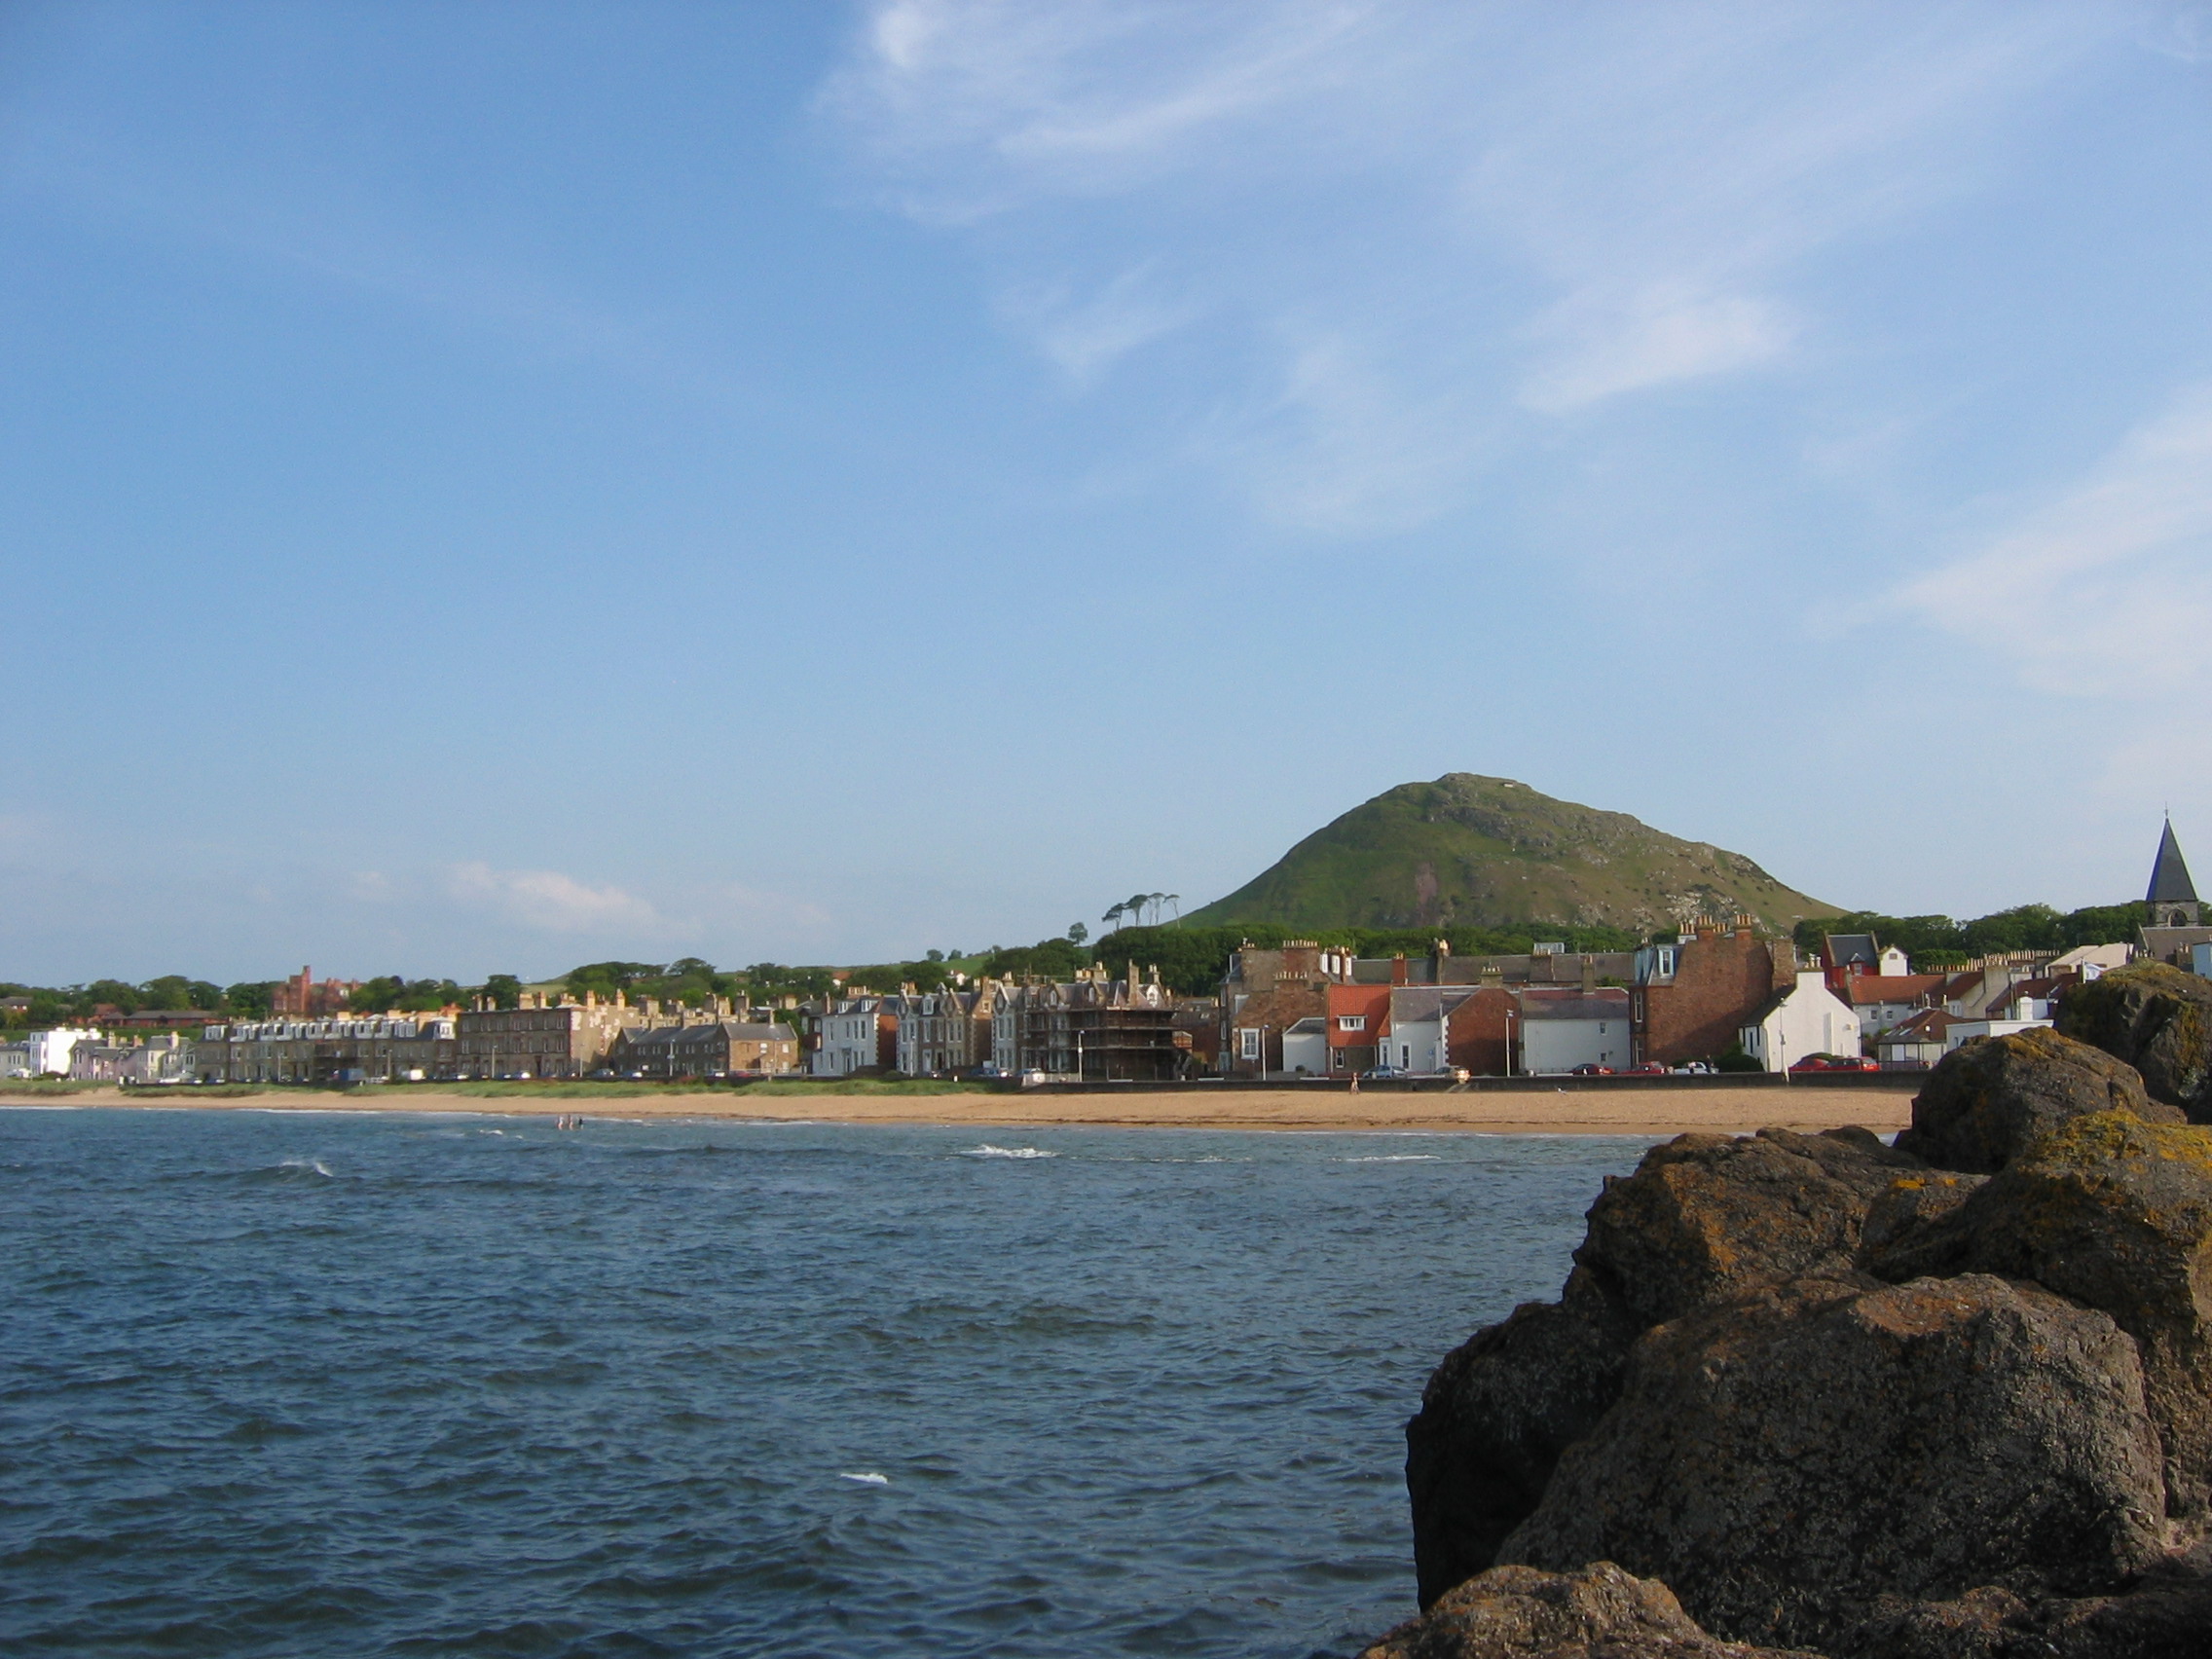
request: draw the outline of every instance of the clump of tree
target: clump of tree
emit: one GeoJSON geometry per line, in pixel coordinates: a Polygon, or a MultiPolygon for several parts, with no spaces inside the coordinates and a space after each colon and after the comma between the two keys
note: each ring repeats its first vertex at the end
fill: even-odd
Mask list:
{"type": "Polygon", "coordinates": [[[465,1008],[472,1002],[472,993],[450,978],[409,980],[396,975],[372,978],[361,983],[348,998],[348,1012],[357,1014],[432,1014],[447,1008],[465,1008]]]}
{"type": "Polygon", "coordinates": [[[1873,934],[1883,944],[1903,948],[1917,970],[1931,971],[1957,966],[1976,958],[2017,951],[2062,951],[2080,946],[2132,941],[2148,915],[2144,903],[2090,906],[2064,913],[2040,903],[2024,904],[1967,921],[1936,915],[1897,917],[1867,911],[1798,923],[1793,941],[1807,953],[1818,953],[1825,934],[1873,934]]]}
{"type": "Polygon", "coordinates": [[[212,982],[171,975],[135,984],[111,978],[56,987],[0,982],[0,997],[25,999],[26,1006],[9,1012],[5,1022],[12,1028],[89,1023],[110,1011],[116,1014],[174,1014],[181,1024],[202,1016],[245,1017],[240,1010],[257,1006],[265,1010],[274,982],[241,984],[223,989],[212,982]]]}

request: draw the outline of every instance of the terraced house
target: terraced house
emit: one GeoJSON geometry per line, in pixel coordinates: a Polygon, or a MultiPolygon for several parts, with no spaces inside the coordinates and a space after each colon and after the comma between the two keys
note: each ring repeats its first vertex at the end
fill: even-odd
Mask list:
{"type": "Polygon", "coordinates": [[[679,1024],[627,1028],[618,1034],[607,1056],[606,1065],[619,1075],[655,1079],[713,1078],[782,1075],[798,1069],[799,1046],[795,1033],[784,1024],[718,1019],[689,1020],[679,1024]]]}

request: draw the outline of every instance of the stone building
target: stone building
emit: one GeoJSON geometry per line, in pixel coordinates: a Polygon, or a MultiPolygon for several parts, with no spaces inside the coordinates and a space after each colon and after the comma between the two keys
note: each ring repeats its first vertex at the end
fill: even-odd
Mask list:
{"type": "Polygon", "coordinates": [[[272,992],[271,1014],[276,1017],[308,1018],[326,1017],[343,1012],[351,993],[359,988],[359,981],[343,981],[331,977],[319,982],[314,980],[311,967],[304,966],[299,974],[276,985],[272,992]]]}
{"type": "Polygon", "coordinates": [[[948,988],[927,993],[903,994],[895,1012],[894,1069],[911,1078],[962,1073],[983,1063],[990,1053],[988,1001],[978,992],[948,988]]]}
{"type": "Polygon", "coordinates": [[[620,1075],[654,1079],[714,1078],[783,1075],[798,1069],[799,1046],[797,1035],[785,1024],[709,1018],[683,1020],[675,1024],[626,1027],[617,1034],[606,1056],[606,1067],[620,1075]]]}
{"type": "Polygon", "coordinates": [[[1110,980],[1104,969],[1080,970],[1073,981],[998,986],[994,995],[992,1031],[995,1063],[1012,1076],[1033,1072],[1087,1081],[1165,1081],[1187,1074],[1191,1048],[1187,1035],[1176,1027],[1176,999],[1160,983],[1157,972],[1141,980],[1132,962],[1127,979],[1110,980]]]}
{"type": "Polygon", "coordinates": [[[318,1086],[452,1079],[460,1075],[457,1021],[453,1016],[340,1016],[311,1020],[285,1019],[220,1023],[207,1026],[191,1051],[191,1076],[202,1084],[248,1083],[318,1086]]]}
{"type": "Polygon", "coordinates": [[[464,1079],[578,1079],[601,1069],[617,1036],[627,1028],[656,1024],[661,1015],[650,1001],[632,1005],[622,993],[608,1002],[590,993],[580,1002],[564,995],[557,1000],[545,993],[524,993],[515,1009],[477,1008],[458,1015],[458,1076],[464,1079]]]}
{"type": "Polygon", "coordinates": [[[2212,941],[2212,928],[2203,927],[2199,901],[2169,819],[2165,825],[2146,896],[2147,921],[2139,936],[2143,953],[2157,961],[2191,967],[2194,946],[2212,941]]]}

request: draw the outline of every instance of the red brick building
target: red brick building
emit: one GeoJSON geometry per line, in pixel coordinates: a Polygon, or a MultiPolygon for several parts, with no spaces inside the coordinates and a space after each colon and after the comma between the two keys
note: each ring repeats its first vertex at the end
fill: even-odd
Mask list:
{"type": "Polygon", "coordinates": [[[1738,1043],[1740,1030],[1777,994],[1794,987],[1797,969],[1795,949],[1788,940],[1760,939],[1749,916],[1738,915],[1728,927],[1703,920],[1677,943],[1648,945],[1637,953],[1631,1012],[1634,1061],[1673,1064],[1723,1054],[1738,1043]]]}

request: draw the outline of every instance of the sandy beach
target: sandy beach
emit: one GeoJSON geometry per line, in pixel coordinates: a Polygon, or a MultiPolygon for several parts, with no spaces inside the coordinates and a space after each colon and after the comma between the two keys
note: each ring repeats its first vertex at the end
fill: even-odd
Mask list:
{"type": "Polygon", "coordinates": [[[1771,1125],[1813,1131],[1856,1124],[1885,1134],[1908,1125],[1912,1091],[1802,1085],[1782,1088],[1561,1089],[1557,1091],[1439,1092],[1245,1089],[1216,1095],[1190,1090],[1096,1093],[839,1094],[748,1096],[732,1093],[681,1093],[568,1099],[542,1096],[491,1097],[412,1089],[351,1096],[324,1091],[273,1092],[213,1099],[93,1090],[64,1096],[0,1096],[0,1107],[127,1107],[153,1110],[432,1112],[550,1118],[564,1113],[610,1121],[655,1119],[926,1124],[1000,1127],[1068,1125],[1233,1129],[1663,1135],[1696,1131],[1743,1134],[1771,1125]]]}

